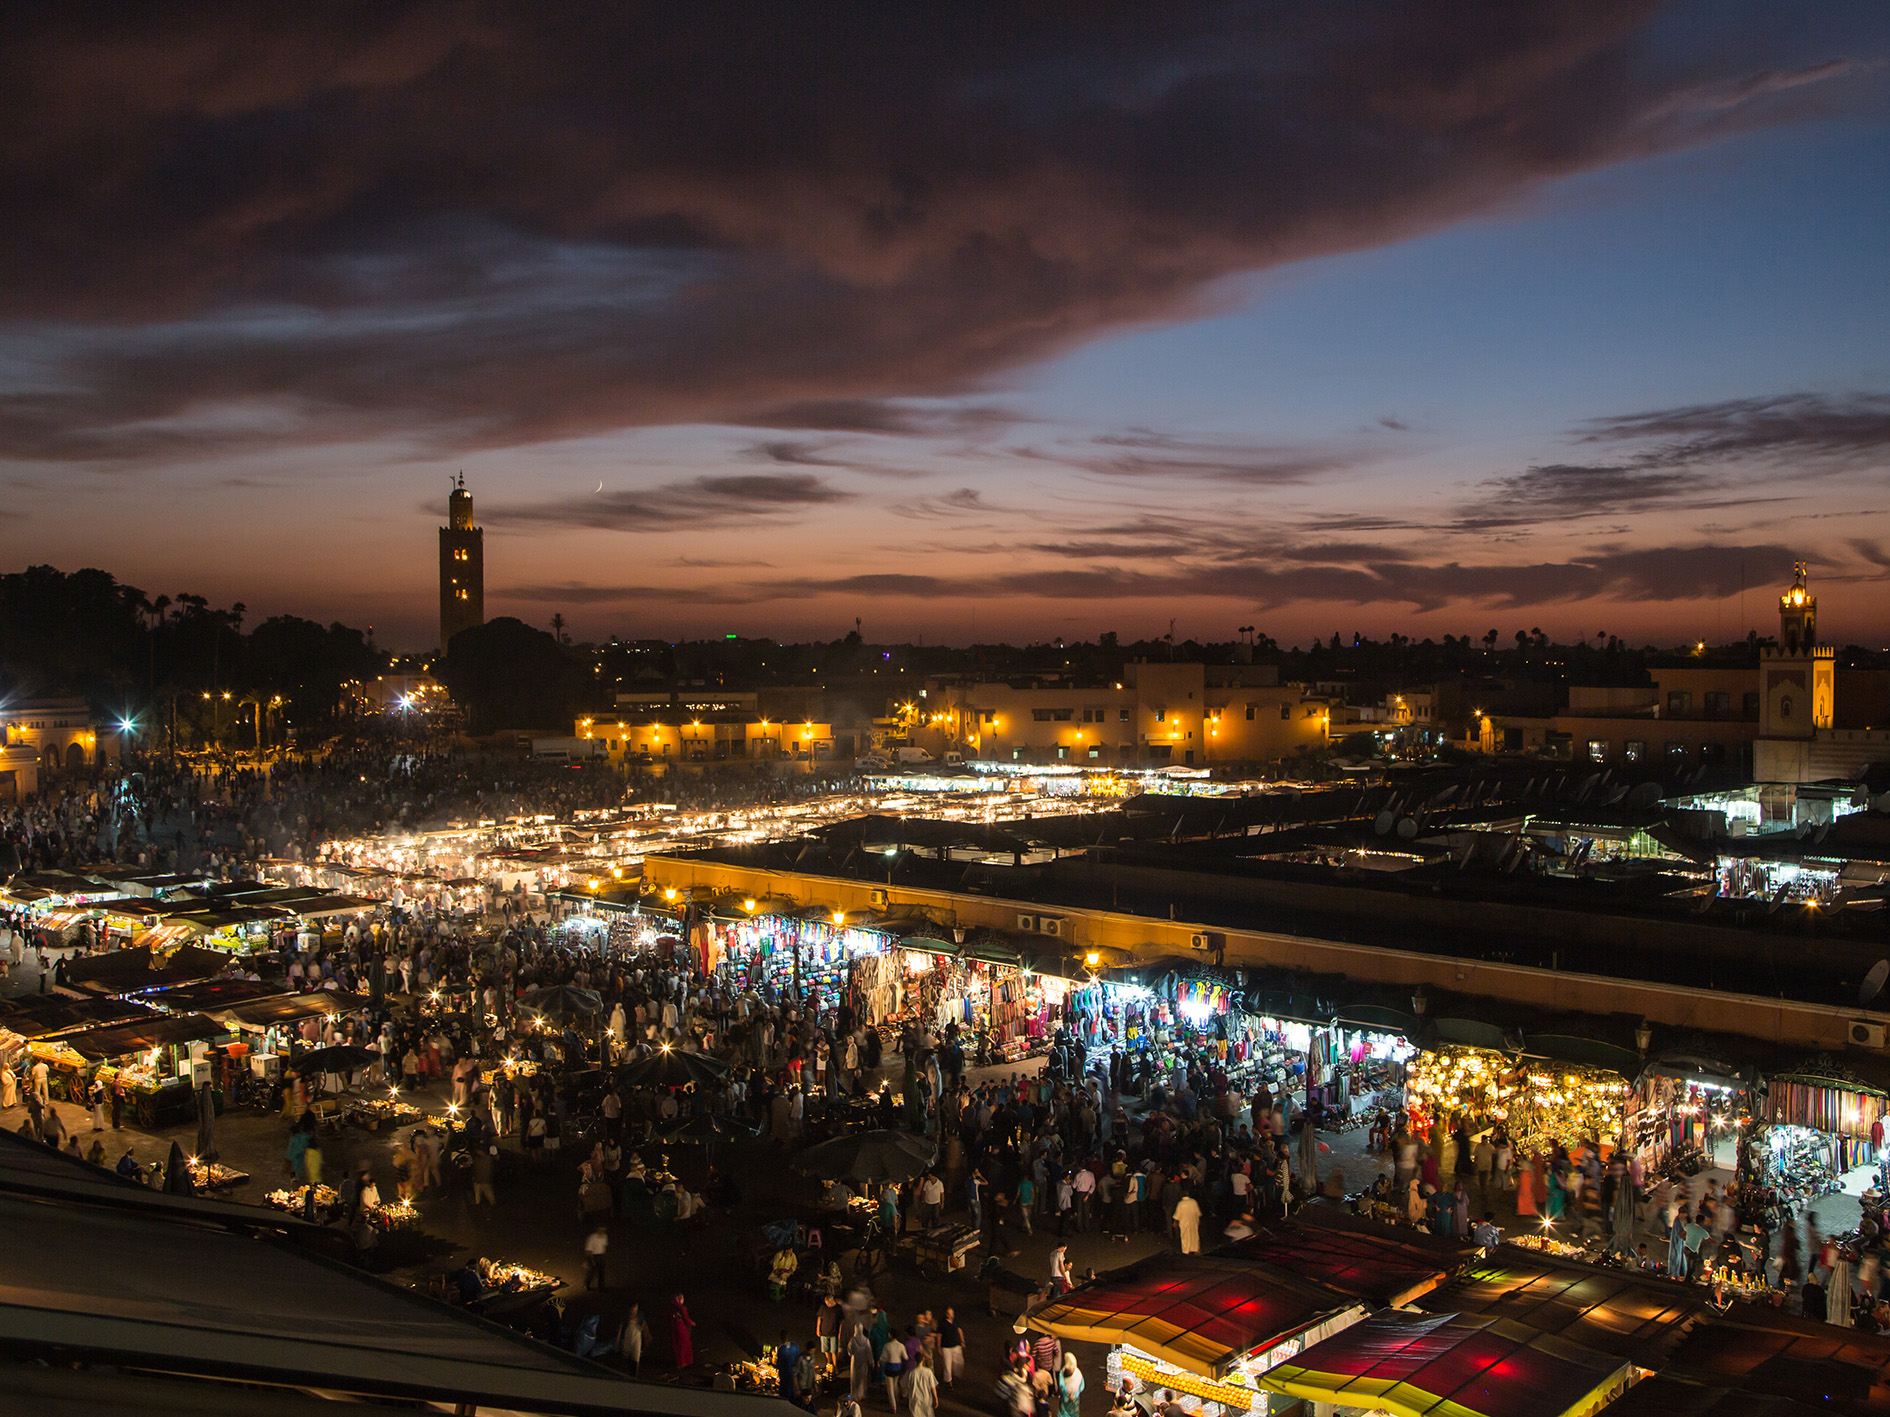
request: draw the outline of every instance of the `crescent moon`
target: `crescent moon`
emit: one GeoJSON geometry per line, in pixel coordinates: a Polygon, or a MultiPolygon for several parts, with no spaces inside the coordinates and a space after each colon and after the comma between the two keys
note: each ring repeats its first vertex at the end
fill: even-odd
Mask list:
{"type": "Polygon", "coordinates": [[[596,493],[602,494],[605,485],[601,479],[596,489],[596,493]]]}

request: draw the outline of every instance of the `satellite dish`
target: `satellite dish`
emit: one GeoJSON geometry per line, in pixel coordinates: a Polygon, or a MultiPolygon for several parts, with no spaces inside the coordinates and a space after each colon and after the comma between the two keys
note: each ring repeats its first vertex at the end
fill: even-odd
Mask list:
{"type": "Polygon", "coordinates": [[[1398,820],[1396,827],[1396,833],[1399,838],[1409,841],[1415,838],[1418,833],[1418,823],[1414,818],[1407,816],[1398,820]]]}
{"type": "Polygon", "coordinates": [[[1860,1007],[1869,1005],[1882,991],[1890,978],[1890,959],[1880,959],[1868,972],[1859,989],[1859,1003],[1860,1007]]]}
{"type": "Polygon", "coordinates": [[[1871,805],[1874,810],[1882,812],[1890,812],[1890,790],[1875,796],[1872,800],[1871,805]]]}
{"type": "Polygon", "coordinates": [[[1637,785],[1628,795],[1627,802],[1629,807],[1635,809],[1647,809],[1657,804],[1665,797],[1660,782],[1648,781],[1637,785]]]}
{"type": "Polygon", "coordinates": [[[1374,819],[1373,828],[1375,835],[1381,837],[1388,835],[1393,829],[1396,820],[1393,813],[1388,809],[1379,812],[1374,819]]]}

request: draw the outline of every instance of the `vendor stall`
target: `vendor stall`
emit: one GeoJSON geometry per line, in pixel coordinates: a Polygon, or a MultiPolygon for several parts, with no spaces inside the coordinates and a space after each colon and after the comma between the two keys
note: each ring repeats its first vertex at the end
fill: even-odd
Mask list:
{"type": "Polygon", "coordinates": [[[1763,1125],[1754,1131],[1747,1159],[1762,1183],[1772,1188],[1782,1203],[1791,1209],[1839,1189],[1849,1173],[1877,1168],[1884,1138],[1887,1095],[1829,1057],[1819,1057],[1793,1071],[1768,1077],[1759,1116],[1763,1125]]]}
{"type": "Polygon", "coordinates": [[[1598,1142],[1606,1152],[1621,1138],[1629,1086],[1617,1073],[1463,1046],[1452,1046],[1418,1055],[1407,1067],[1406,1104],[1409,1124],[1416,1133],[1428,1134],[1439,1124],[1449,1128],[1460,1115],[1484,1126],[1503,1121],[1519,1157],[1560,1144],[1572,1148],[1586,1142],[1598,1142]]]}
{"type": "Polygon", "coordinates": [[[1637,1375],[1632,1365],[1508,1320],[1457,1315],[1423,1315],[1386,1311],[1353,1326],[1272,1367],[1257,1378],[1263,1389],[1307,1402],[1389,1412],[1400,1417],[1588,1417],[1627,1390],[1637,1375]]]}
{"type": "Polygon", "coordinates": [[[1737,1166],[1740,1137],[1751,1121],[1746,1084],[1726,1066],[1705,1059],[1668,1055],[1649,1062],[1629,1095],[1625,1140],[1650,1177],[1690,1174],[1704,1166],[1737,1166]]]}
{"type": "Polygon", "coordinates": [[[1273,1365],[1364,1318],[1366,1308],[1338,1292],[1259,1262],[1219,1256],[1160,1257],[1108,1274],[1030,1311],[1023,1322],[1030,1328],[1062,1339],[1109,1344],[1108,1387],[1114,1391],[1129,1376],[1145,1391],[1168,1389],[1178,1393],[1186,1410],[1217,1402],[1230,1411],[1266,1412],[1267,1400],[1258,1380],[1273,1365]]]}
{"type": "Polygon", "coordinates": [[[191,1046],[225,1036],[228,1028],[202,1014],[162,1015],[153,1019],[60,1036],[56,1041],[66,1053],[81,1060],[81,1066],[97,1065],[97,1080],[119,1087],[138,1125],[148,1128],[188,1119],[195,1113],[191,1046]]]}

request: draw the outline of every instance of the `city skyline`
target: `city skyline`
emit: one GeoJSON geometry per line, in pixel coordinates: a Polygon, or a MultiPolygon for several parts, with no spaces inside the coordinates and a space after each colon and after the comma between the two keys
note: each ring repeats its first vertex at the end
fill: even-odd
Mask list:
{"type": "Polygon", "coordinates": [[[40,20],[15,44],[14,120],[0,155],[29,203],[9,236],[0,384],[9,562],[101,567],[136,585],[375,626],[382,644],[420,649],[437,629],[436,543],[450,478],[463,471],[487,531],[486,615],[566,619],[576,639],[727,633],[836,639],[863,616],[874,640],[1159,638],[1227,640],[1249,622],[1280,640],[1541,627],[1563,641],[1606,630],[1638,643],[1767,634],[1771,599],[1795,560],[1809,561],[1837,644],[1889,639],[1890,511],[1881,494],[1890,447],[1885,16],[1858,4],[1781,17],[1757,5],[1571,5],[1509,23],[1450,5],[1292,20],[1226,6],[1069,25],[841,11],[779,31],[708,14],[656,36],[581,9],[517,15],[429,5],[249,32],[209,5],[106,37],[40,20]]]}

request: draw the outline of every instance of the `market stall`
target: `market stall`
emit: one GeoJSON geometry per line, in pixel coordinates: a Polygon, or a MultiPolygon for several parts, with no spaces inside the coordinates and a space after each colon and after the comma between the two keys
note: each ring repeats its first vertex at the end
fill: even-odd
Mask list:
{"type": "Polygon", "coordinates": [[[1607,1153],[1621,1139],[1629,1085],[1615,1072],[1455,1045],[1419,1054],[1407,1065],[1406,1106],[1409,1125],[1419,1134],[1430,1134],[1437,1125],[1448,1128],[1459,1115],[1485,1127],[1503,1121],[1518,1156],[1549,1149],[1558,1143],[1568,1147],[1595,1141],[1607,1153]]]}
{"type": "Polygon", "coordinates": [[[226,1036],[228,1028],[203,1014],[169,1015],[61,1036],[34,1046],[56,1045],[62,1052],[57,1064],[67,1069],[70,1089],[83,1069],[93,1067],[99,1081],[119,1086],[137,1124],[149,1128],[187,1119],[195,1115],[192,1061],[198,1045],[226,1036]],[[80,1062],[75,1070],[70,1061],[75,1058],[80,1062]]]}
{"type": "Polygon", "coordinates": [[[1387,1310],[1348,1328],[1267,1370],[1257,1380],[1263,1389],[1306,1402],[1388,1412],[1401,1417],[1581,1417],[1600,1411],[1638,1377],[1632,1365],[1512,1321],[1482,1316],[1411,1314],[1387,1310]]]}
{"type": "Polygon", "coordinates": [[[1366,1308],[1340,1292],[1255,1261],[1216,1256],[1162,1257],[1105,1275],[1029,1311],[1023,1321],[1028,1328],[1060,1338],[1109,1345],[1108,1387],[1114,1391],[1128,1375],[1145,1391],[1167,1388],[1181,1395],[1184,1408],[1215,1402],[1232,1411],[1265,1412],[1267,1399],[1257,1382],[1270,1367],[1364,1318],[1366,1308]]]}
{"type": "Polygon", "coordinates": [[[1736,1167],[1741,1135],[1751,1121],[1746,1084],[1730,1068],[1710,1060],[1681,1055],[1667,1055],[1648,1062],[1628,1098],[1625,1141],[1650,1177],[1690,1174],[1705,1166],[1736,1167]]]}
{"type": "Polygon", "coordinates": [[[1759,1180],[1774,1190],[1780,1202],[1792,1209],[1845,1187],[1846,1178],[1860,1172],[1875,1175],[1883,1147],[1886,1107],[1890,1097],[1829,1057],[1818,1057],[1791,1072],[1773,1075],[1766,1080],[1764,1096],[1746,1159],[1759,1180]]]}

